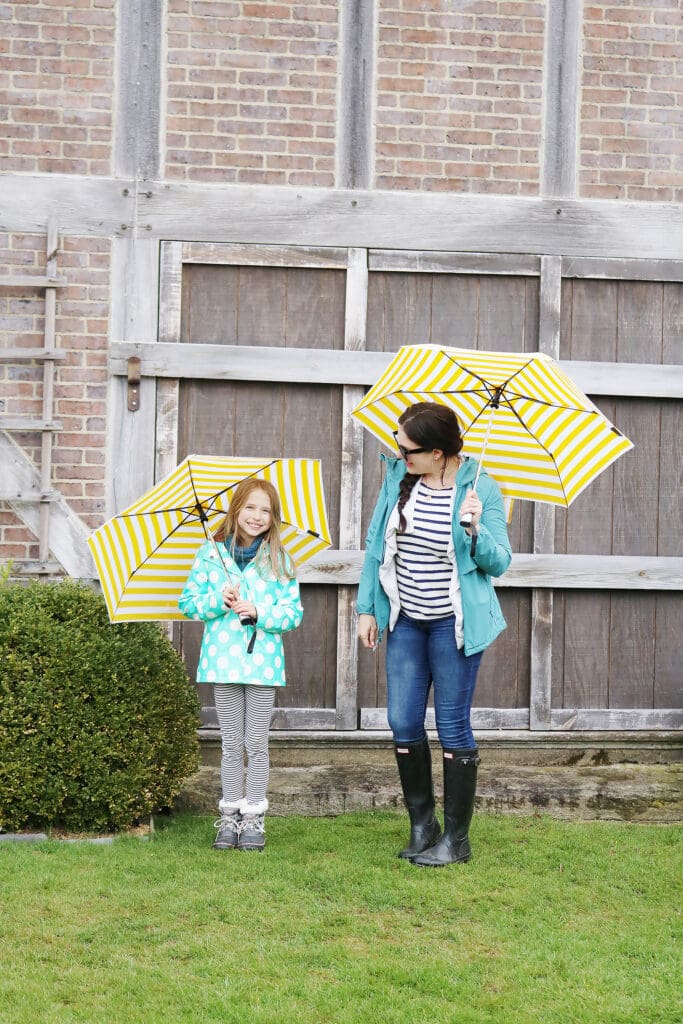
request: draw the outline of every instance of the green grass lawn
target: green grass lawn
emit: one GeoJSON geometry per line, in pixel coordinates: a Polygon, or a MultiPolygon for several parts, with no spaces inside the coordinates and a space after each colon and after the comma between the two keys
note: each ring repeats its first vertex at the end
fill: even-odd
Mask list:
{"type": "Polygon", "coordinates": [[[129,1024],[240,1022],[259,1024],[413,1024],[421,1022],[533,1024],[679,1024],[683,1019],[681,992],[681,931],[682,827],[562,822],[547,818],[475,817],[471,834],[474,856],[470,864],[422,870],[394,857],[406,834],[405,818],[391,813],[346,815],[335,819],[269,818],[265,854],[211,851],[211,819],[187,816],[169,819],[150,839],[119,838],[110,846],[58,843],[0,845],[0,1021],[4,1024],[38,1024],[42,1021],[129,1024]]]}

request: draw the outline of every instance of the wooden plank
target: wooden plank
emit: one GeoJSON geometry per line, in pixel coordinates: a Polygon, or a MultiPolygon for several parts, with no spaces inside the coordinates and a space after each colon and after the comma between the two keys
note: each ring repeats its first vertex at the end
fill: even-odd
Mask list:
{"type": "Polygon", "coordinates": [[[30,348],[15,347],[0,349],[0,362],[10,362],[27,360],[44,361],[42,360],[63,361],[66,357],[66,353],[60,350],[34,347],[30,348]]]}
{"type": "MultiPolygon", "coordinates": [[[[47,352],[53,352],[56,347],[56,288],[48,287],[45,293],[44,338],[44,347],[47,352]]],[[[44,360],[43,367],[42,415],[45,420],[52,420],[54,413],[55,363],[51,360],[44,360]]],[[[43,432],[41,439],[41,457],[40,461],[41,489],[44,493],[50,489],[52,481],[52,451],[53,441],[52,432],[43,432]]],[[[57,269],[57,256],[59,241],[56,221],[53,216],[48,222],[46,244],[46,270],[48,278],[55,278],[57,269]]],[[[42,502],[39,509],[39,561],[47,561],[50,552],[49,543],[50,507],[48,503],[42,502]]]]}
{"type": "MultiPolygon", "coordinates": [[[[608,707],[610,594],[602,590],[583,592],[568,590],[555,595],[556,617],[554,639],[556,645],[554,702],[556,706],[608,707]]],[[[618,304],[618,287],[616,282],[565,280],[563,284],[563,309],[561,343],[562,355],[572,360],[611,360],[608,366],[618,372],[616,361],[616,323],[618,304]]],[[[603,557],[612,551],[613,468],[607,468],[576,500],[568,510],[557,509],[556,518],[556,552],[603,557]]],[[[614,421],[614,403],[602,401],[600,405],[603,412],[614,421]]],[[[583,390],[595,395],[596,391],[584,379],[583,390]]],[[[602,363],[593,364],[600,375],[602,363]]]]}
{"type": "Polygon", "coordinates": [[[66,286],[68,282],[65,278],[48,274],[43,276],[35,275],[0,275],[0,287],[13,288],[61,288],[66,286]]]}
{"type": "Polygon", "coordinates": [[[371,249],[367,255],[370,272],[397,272],[474,275],[538,276],[540,272],[540,259],[537,255],[444,252],[404,250],[383,250],[371,249]]]}
{"type": "MultiPolygon", "coordinates": [[[[60,564],[64,573],[75,578],[96,579],[96,571],[86,543],[88,532],[82,522],[63,498],[59,497],[51,504],[50,545],[51,553],[60,564]]],[[[31,461],[8,435],[0,433],[0,463],[3,469],[3,486],[18,493],[34,492],[40,489],[40,475],[31,461]]],[[[34,501],[26,502],[10,500],[11,508],[34,535],[38,536],[39,522],[39,503],[34,501]]]]}
{"type": "Polygon", "coordinates": [[[329,247],[285,246],[220,243],[187,242],[182,245],[182,263],[216,264],[221,265],[283,267],[318,269],[347,269],[347,248],[329,247]]]}
{"type": "MultiPolygon", "coordinates": [[[[553,591],[548,589],[535,589],[532,594],[530,662],[530,726],[531,730],[543,730],[549,728],[552,690],[553,634],[553,591]]],[[[559,358],[561,309],[562,259],[555,256],[542,256],[541,261],[539,300],[539,328],[538,339],[539,351],[553,358],[559,358]]],[[[550,554],[554,551],[555,511],[553,506],[534,502],[533,554],[550,554]]]]}
{"type": "Polygon", "coordinates": [[[627,258],[619,258],[603,259],[587,257],[576,257],[568,256],[563,261],[562,273],[564,278],[588,278],[608,280],[683,282],[683,262],[672,260],[643,260],[627,258]]]}
{"type": "Polygon", "coordinates": [[[339,75],[337,122],[337,162],[336,185],[341,188],[356,189],[372,188],[373,181],[373,131],[374,73],[376,46],[375,0],[347,0],[340,9],[339,55],[338,59],[339,75]]]}
{"type": "MultiPolygon", "coordinates": [[[[472,709],[472,725],[474,729],[529,729],[529,711],[525,708],[488,708],[478,707],[472,709]]],[[[383,707],[372,708],[364,707],[360,709],[360,729],[365,730],[388,730],[387,709],[383,707]]],[[[428,707],[425,719],[425,725],[428,730],[436,729],[434,710],[428,707]]]]}
{"type": "Polygon", "coordinates": [[[27,560],[18,561],[13,559],[12,561],[10,578],[41,575],[60,577],[64,575],[64,569],[62,565],[54,561],[48,561],[44,562],[37,560],[27,560]]]}
{"type": "Polygon", "coordinates": [[[577,192],[577,163],[578,107],[580,100],[580,70],[582,15],[582,0],[548,0],[546,19],[544,104],[542,174],[542,194],[548,196],[575,196],[577,192]]]}
{"type": "Polygon", "coordinates": [[[551,717],[551,726],[553,730],[569,731],[590,730],[603,730],[611,732],[629,730],[677,730],[683,726],[683,711],[676,709],[652,709],[644,708],[604,709],[580,708],[572,709],[553,710],[551,717]]]}
{"type": "MultiPolygon", "coordinates": [[[[301,730],[308,731],[334,729],[334,709],[307,707],[287,708],[275,707],[271,721],[271,729],[276,731],[281,730],[301,730]]],[[[204,729],[218,729],[218,724],[215,705],[202,705],[201,712],[201,717],[204,729]]]]}
{"type": "Polygon", "coordinates": [[[292,190],[267,186],[223,186],[169,182],[152,188],[152,195],[139,197],[140,226],[157,237],[187,240],[230,241],[249,239],[252,243],[444,250],[467,252],[508,252],[620,257],[626,250],[634,258],[683,259],[683,211],[678,203],[645,204],[610,201],[555,200],[445,193],[419,193],[311,188],[292,190]]]}
{"type": "Polygon", "coordinates": [[[54,420],[35,418],[28,416],[13,416],[2,414],[0,417],[0,430],[9,431],[29,432],[36,431],[57,431],[63,428],[61,420],[54,420]]]}
{"type": "Polygon", "coordinates": [[[116,173],[144,180],[158,179],[161,172],[161,96],[164,5],[163,0],[147,0],[143,5],[136,0],[120,0],[117,9],[117,24],[116,111],[114,145],[114,163],[116,173]]]}
{"type": "MultiPolygon", "coordinates": [[[[160,250],[159,315],[158,332],[159,342],[175,344],[180,342],[181,328],[182,268],[182,243],[162,242],[160,250]]],[[[156,397],[155,480],[160,480],[174,469],[178,462],[178,417],[180,384],[176,378],[157,380],[156,397]]]]}
{"type": "MultiPolygon", "coordinates": [[[[113,375],[126,375],[128,357],[139,356],[142,376],[222,380],[270,380],[276,382],[371,385],[387,367],[396,350],[363,352],[259,346],[252,340],[238,346],[220,345],[197,341],[191,348],[181,345],[170,347],[152,342],[133,342],[113,341],[110,346],[109,369],[113,375]]],[[[618,395],[629,397],[683,398],[683,366],[672,364],[660,365],[559,360],[560,365],[584,392],[593,396],[618,395]]],[[[465,344],[471,340],[471,332],[467,325],[466,312],[469,307],[466,300],[456,319],[433,320],[431,329],[440,338],[447,336],[450,344],[465,344]]],[[[414,337],[430,328],[426,312],[418,322],[414,311],[412,333],[414,337]]],[[[396,343],[400,341],[401,331],[395,313],[387,330],[396,343]]],[[[513,341],[522,339],[525,331],[520,320],[513,341]]],[[[437,279],[433,288],[444,287],[448,279],[437,279]]],[[[476,298],[476,281],[470,281],[474,302],[476,298]]],[[[506,340],[499,337],[499,346],[506,340]]]]}
{"type": "MultiPolygon", "coordinates": [[[[559,590],[608,590],[683,591],[683,557],[677,557],[541,554],[515,553],[510,566],[504,576],[494,581],[496,587],[541,587],[559,590]]],[[[300,580],[305,583],[318,583],[355,584],[359,582],[364,552],[359,550],[327,549],[300,568],[300,580]]]]}
{"type": "Polygon", "coordinates": [[[621,258],[625,252],[638,259],[683,261],[683,207],[673,203],[636,203],[608,200],[558,200],[449,193],[444,194],[312,188],[304,189],[167,182],[147,185],[138,197],[131,178],[86,178],[57,174],[31,175],[31,190],[26,189],[26,175],[4,175],[0,201],[0,231],[42,232],[51,212],[58,217],[62,234],[125,236],[135,222],[141,235],[162,239],[233,242],[314,246],[356,247],[526,254],[542,252],[555,255],[621,258]]]}
{"type": "MultiPolygon", "coordinates": [[[[143,494],[154,483],[155,453],[151,440],[155,435],[156,401],[156,379],[146,377],[141,380],[139,409],[134,413],[128,410],[126,377],[111,375],[109,381],[107,427],[107,461],[112,470],[107,476],[106,501],[106,515],[110,516],[126,507],[143,494]]],[[[119,297],[111,305],[111,328],[113,336],[127,340],[137,335],[156,338],[158,328],[159,240],[135,238],[114,238],[112,250],[112,295],[119,297]]]]}
{"type": "MultiPolygon", "coordinates": [[[[361,547],[362,470],[364,433],[362,427],[351,415],[351,411],[363,397],[364,389],[356,386],[346,386],[343,393],[342,414],[339,545],[345,548],[361,547]]],[[[340,730],[356,729],[357,723],[358,642],[356,628],[356,587],[342,586],[338,596],[336,715],[336,728],[340,730]]],[[[349,250],[346,283],[345,351],[361,351],[365,348],[368,296],[368,278],[367,251],[360,249],[349,250]]]]}
{"type": "MultiPolygon", "coordinates": [[[[612,523],[612,552],[617,555],[655,555],[657,551],[657,505],[659,486],[659,454],[661,431],[661,407],[658,402],[623,399],[617,402],[619,427],[633,440],[635,448],[614,465],[614,505],[612,523]]],[[[610,641],[609,707],[652,707],[654,703],[655,669],[655,597],[628,593],[614,594],[611,600],[610,641]]],[[[617,357],[630,360],[647,358],[654,362],[661,361],[663,354],[663,285],[659,283],[637,282],[620,282],[618,286],[619,302],[617,320],[617,357]]]]}
{"type": "Polygon", "coordinates": [[[35,490],[29,490],[19,491],[8,489],[0,490],[0,502],[48,502],[58,500],[61,496],[58,491],[52,490],[47,491],[35,490]]]}

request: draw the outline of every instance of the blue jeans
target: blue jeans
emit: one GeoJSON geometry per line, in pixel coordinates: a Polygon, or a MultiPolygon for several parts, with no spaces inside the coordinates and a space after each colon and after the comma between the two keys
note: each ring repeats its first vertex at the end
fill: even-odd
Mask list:
{"type": "Polygon", "coordinates": [[[396,743],[416,743],[426,738],[425,716],[430,690],[433,682],[436,725],[441,746],[447,749],[473,750],[476,746],[470,722],[471,708],[481,656],[481,652],[467,657],[456,645],[454,616],[431,620],[415,620],[401,612],[394,628],[387,636],[387,658],[388,720],[396,743]]]}

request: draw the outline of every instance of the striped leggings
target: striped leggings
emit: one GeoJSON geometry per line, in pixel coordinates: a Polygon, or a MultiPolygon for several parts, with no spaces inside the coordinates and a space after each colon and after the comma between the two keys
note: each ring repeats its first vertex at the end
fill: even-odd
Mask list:
{"type": "Polygon", "coordinates": [[[269,775],[268,737],[276,687],[227,684],[214,685],[215,704],[222,741],[221,775],[223,804],[232,805],[239,803],[245,795],[250,806],[265,802],[269,775]],[[247,754],[246,793],[245,786],[244,754],[245,748],[247,754]]]}

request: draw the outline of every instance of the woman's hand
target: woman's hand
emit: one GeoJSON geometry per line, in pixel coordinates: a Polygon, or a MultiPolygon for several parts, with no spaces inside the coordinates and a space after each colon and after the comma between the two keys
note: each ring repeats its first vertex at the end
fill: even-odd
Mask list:
{"type": "MultiPolygon", "coordinates": [[[[482,504],[475,491],[469,489],[461,507],[459,512],[461,519],[465,514],[470,514],[472,518],[471,522],[474,527],[478,527],[481,518],[482,510],[482,504]]],[[[470,533],[470,527],[467,527],[465,532],[470,533]]]]}
{"type": "Polygon", "coordinates": [[[358,620],[357,635],[364,647],[370,649],[374,650],[377,644],[378,630],[376,619],[373,615],[367,614],[360,614],[358,620]]]}

